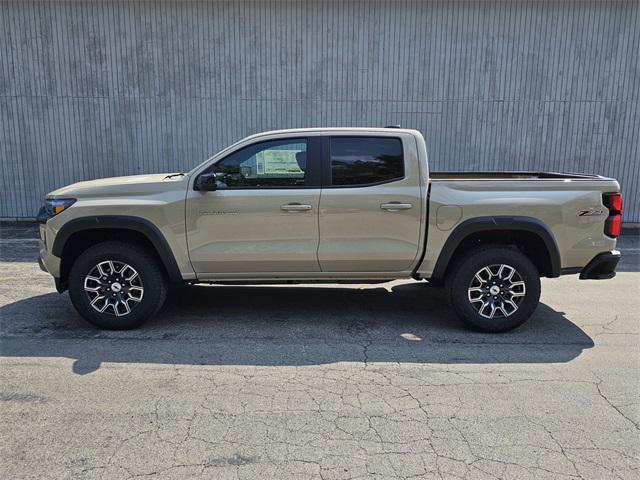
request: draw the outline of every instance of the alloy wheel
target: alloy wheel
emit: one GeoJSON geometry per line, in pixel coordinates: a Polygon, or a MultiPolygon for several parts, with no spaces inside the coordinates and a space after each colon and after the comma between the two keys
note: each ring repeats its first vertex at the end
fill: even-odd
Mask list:
{"type": "Polygon", "coordinates": [[[84,279],[84,289],[92,308],[100,313],[118,316],[128,315],[143,299],[144,289],[141,277],[133,267],[126,263],[113,260],[107,260],[99,263],[91,269],[84,279]]]}
{"type": "Polygon", "coordinates": [[[482,268],[476,272],[468,287],[468,300],[481,316],[490,319],[511,316],[517,311],[526,293],[526,286],[521,276],[514,267],[504,264],[494,264],[482,268]]]}

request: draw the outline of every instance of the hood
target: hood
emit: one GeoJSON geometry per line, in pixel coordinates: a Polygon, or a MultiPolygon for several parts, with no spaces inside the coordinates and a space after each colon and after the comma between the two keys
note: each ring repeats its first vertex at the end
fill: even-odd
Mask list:
{"type": "Polygon", "coordinates": [[[189,177],[186,175],[167,178],[170,173],[139,175],[106,178],[80,182],[62,187],[47,194],[47,198],[80,198],[90,196],[108,196],[144,194],[175,189],[177,183],[183,182],[189,177]]]}

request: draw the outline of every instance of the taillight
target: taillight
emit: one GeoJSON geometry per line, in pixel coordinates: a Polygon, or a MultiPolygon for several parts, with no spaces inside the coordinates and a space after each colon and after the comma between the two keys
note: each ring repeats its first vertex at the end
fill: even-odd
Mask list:
{"type": "Polygon", "coordinates": [[[622,214],[622,195],[619,193],[608,193],[603,195],[603,201],[604,205],[608,207],[611,214],[622,214]]]}
{"type": "Polygon", "coordinates": [[[603,203],[609,210],[609,215],[605,222],[604,234],[614,238],[620,235],[622,224],[622,195],[619,193],[605,193],[603,196],[603,203]]]}

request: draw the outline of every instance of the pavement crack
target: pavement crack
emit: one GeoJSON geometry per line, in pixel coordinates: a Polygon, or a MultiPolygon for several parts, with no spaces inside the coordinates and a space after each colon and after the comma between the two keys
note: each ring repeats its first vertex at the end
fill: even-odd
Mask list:
{"type": "Polygon", "coordinates": [[[635,421],[626,415],[621,409],[608,399],[608,398],[603,392],[601,388],[602,380],[598,378],[596,385],[597,390],[600,397],[621,416],[633,425],[636,430],[640,430],[640,425],[635,421]]]}

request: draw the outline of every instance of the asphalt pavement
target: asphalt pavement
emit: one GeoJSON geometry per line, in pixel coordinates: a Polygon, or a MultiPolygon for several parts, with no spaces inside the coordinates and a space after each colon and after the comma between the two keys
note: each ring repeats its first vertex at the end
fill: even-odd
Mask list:
{"type": "Polygon", "coordinates": [[[619,243],[624,256],[617,277],[609,281],[579,281],[576,275],[544,280],[541,304],[529,322],[511,333],[496,335],[468,332],[445,304],[441,290],[420,282],[400,281],[374,285],[257,286],[201,286],[174,289],[158,317],[137,331],[103,332],[83,322],[65,294],[56,294],[51,277],[38,269],[34,226],[1,224],[0,239],[0,479],[118,479],[122,478],[285,479],[575,479],[638,479],[640,468],[640,313],[640,243],[638,237],[624,236],[619,243]]]}

